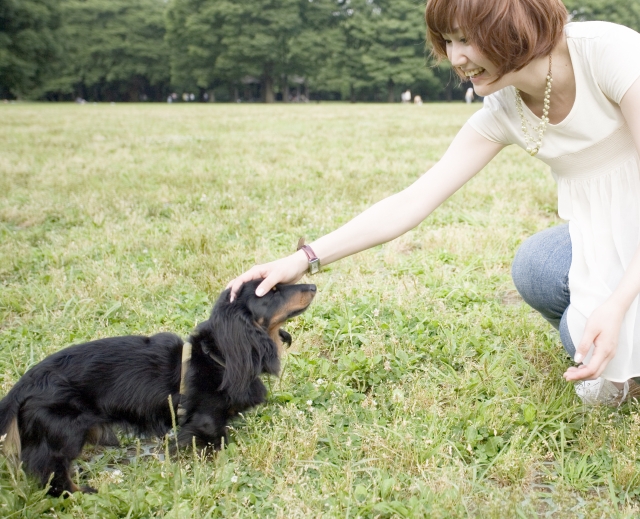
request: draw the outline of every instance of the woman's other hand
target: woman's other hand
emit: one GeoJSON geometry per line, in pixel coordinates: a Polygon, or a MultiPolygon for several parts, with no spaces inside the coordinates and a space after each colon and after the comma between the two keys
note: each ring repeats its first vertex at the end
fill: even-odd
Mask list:
{"type": "Polygon", "coordinates": [[[611,301],[607,301],[595,310],[587,321],[582,339],[576,350],[575,362],[580,363],[585,358],[593,343],[595,347],[589,363],[568,368],[564,375],[565,380],[569,381],[588,380],[598,378],[602,373],[609,362],[614,356],[617,350],[619,333],[625,313],[625,307],[611,301]]]}
{"type": "Polygon", "coordinates": [[[308,259],[304,252],[301,250],[291,255],[272,262],[260,265],[256,265],[230,282],[225,288],[231,289],[230,301],[232,302],[243,283],[256,279],[263,279],[263,282],[256,288],[256,295],[261,297],[274,287],[277,283],[283,283],[288,284],[297,282],[304,274],[308,268],[308,259]]]}

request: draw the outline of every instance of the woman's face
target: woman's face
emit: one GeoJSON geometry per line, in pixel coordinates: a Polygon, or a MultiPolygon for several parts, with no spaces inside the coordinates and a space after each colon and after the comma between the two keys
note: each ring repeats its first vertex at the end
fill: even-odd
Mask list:
{"type": "Polygon", "coordinates": [[[495,83],[497,67],[491,62],[477,49],[467,42],[466,38],[459,29],[455,29],[453,33],[441,35],[445,39],[448,58],[453,66],[461,71],[473,85],[475,93],[480,96],[485,96],[493,93],[507,86],[504,77],[495,83]]]}

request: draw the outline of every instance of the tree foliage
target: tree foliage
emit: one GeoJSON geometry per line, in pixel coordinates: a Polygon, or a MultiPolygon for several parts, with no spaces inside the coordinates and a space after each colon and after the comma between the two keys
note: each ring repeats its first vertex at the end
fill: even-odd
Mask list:
{"type": "Polygon", "coordinates": [[[322,43],[313,33],[321,34],[320,27],[322,22],[317,15],[323,0],[255,0],[251,2],[240,2],[228,0],[171,0],[167,12],[167,37],[171,50],[172,77],[174,84],[181,86],[196,85],[201,88],[211,88],[223,83],[235,86],[253,79],[260,82],[263,100],[272,101],[274,97],[274,85],[293,77],[311,73],[309,64],[317,54],[309,43],[322,43]]]}
{"type": "Polygon", "coordinates": [[[54,75],[55,65],[62,57],[60,41],[56,34],[61,22],[59,3],[55,0],[0,0],[0,98],[9,95],[16,97],[27,96],[38,96],[46,82],[54,75]]]}
{"type": "Polygon", "coordinates": [[[158,0],[61,0],[61,8],[66,22],[60,32],[64,44],[65,58],[60,69],[60,74],[67,92],[71,91],[80,96],[103,100],[121,99],[137,101],[149,94],[158,99],[163,96],[163,86],[169,82],[169,69],[165,42],[164,1],[158,0]]]}
{"type": "Polygon", "coordinates": [[[572,15],[573,19],[577,21],[596,20],[608,21],[628,26],[636,31],[640,31],[640,0],[565,0],[565,4],[572,15]]]}
{"type": "MultiPolygon", "coordinates": [[[[60,99],[125,100],[164,99],[170,91],[195,92],[201,99],[206,92],[220,99],[287,100],[292,93],[328,99],[375,100],[397,100],[401,91],[409,89],[427,99],[450,99],[463,93],[447,63],[432,69],[425,46],[424,0],[154,0],[0,0],[0,96],[60,99]]],[[[640,30],[640,0],[565,0],[574,20],[608,20],[640,30]]]]}

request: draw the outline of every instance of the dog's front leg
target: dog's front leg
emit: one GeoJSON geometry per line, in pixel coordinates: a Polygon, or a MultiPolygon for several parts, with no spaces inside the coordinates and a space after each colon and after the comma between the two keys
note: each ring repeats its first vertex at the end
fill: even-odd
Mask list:
{"type": "Polygon", "coordinates": [[[212,447],[216,450],[220,450],[222,446],[228,444],[227,425],[227,411],[217,410],[219,411],[214,413],[208,412],[197,412],[191,415],[188,415],[178,434],[178,442],[180,446],[191,446],[195,437],[196,446],[201,449],[212,447]]]}

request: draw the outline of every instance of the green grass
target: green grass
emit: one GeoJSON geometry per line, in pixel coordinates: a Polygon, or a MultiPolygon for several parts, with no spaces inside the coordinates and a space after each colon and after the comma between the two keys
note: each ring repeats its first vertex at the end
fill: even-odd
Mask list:
{"type": "MultiPolygon", "coordinates": [[[[110,518],[269,517],[630,517],[639,512],[640,420],[636,403],[617,409],[585,409],[561,376],[568,364],[556,332],[517,298],[508,270],[515,251],[525,237],[557,223],[555,187],[547,169],[518,149],[508,149],[422,225],[395,241],[334,264],[312,279],[320,290],[311,308],[286,326],[295,338],[280,379],[270,380],[270,401],[234,423],[231,447],[209,459],[184,451],[176,458],[134,455],[145,446],[123,437],[126,448],[90,451],[78,463],[82,479],[99,488],[99,494],[50,500],[30,479],[0,458],[0,517],[110,518]]],[[[257,262],[269,261],[292,251],[300,234],[309,241],[338,226],[375,201],[408,185],[439,158],[454,134],[478,105],[446,104],[406,105],[69,105],[21,104],[0,106],[0,395],[5,394],[27,369],[47,355],[70,344],[107,336],[172,331],[185,336],[208,315],[212,303],[228,281],[257,262]]]]}

